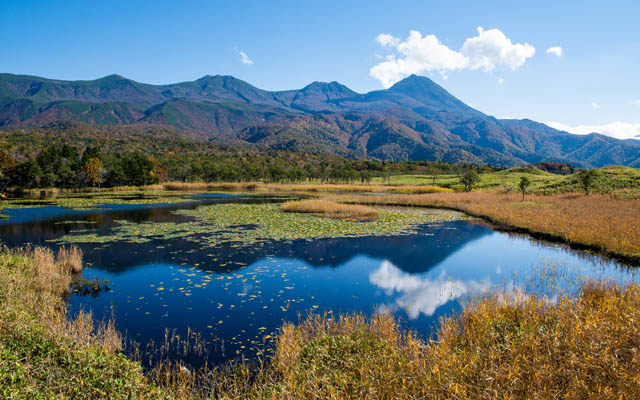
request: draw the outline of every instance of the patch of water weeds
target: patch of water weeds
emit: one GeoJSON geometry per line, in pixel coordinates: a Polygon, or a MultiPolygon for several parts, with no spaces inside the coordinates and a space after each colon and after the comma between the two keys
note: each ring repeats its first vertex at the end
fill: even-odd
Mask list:
{"type": "Polygon", "coordinates": [[[142,243],[154,240],[167,240],[181,238],[210,246],[217,246],[234,242],[244,245],[251,245],[268,240],[286,240],[373,236],[407,235],[415,233],[420,225],[436,221],[461,219],[463,214],[454,212],[405,210],[380,208],[380,217],[374,221],[357,222],[323,218],[310,215],[285,213],[279,210],[279,204],[216,204],[174,211],[178,215],[192,217],[194,221],[184,222],[150,222],[134,223],[127,221],[116,221],[119,225],[106,234],[100,234],[88,229],[71,233],[54,241],[61,243],[106,243],[119,242],[142,243]]]}
{"type": "Polygon", "coordinates": [[[63,195],[49,198],[45,200],[35,199],[14,199],[0,200],[0,210],[10,208],[27,208],[53,206],[65,207],[78,210],[94,208],[106,204],[139,204],[174,203],[189,202],[193,200],[188,193],[160,191],[126,191],[122,192],[110,192],[63,195]]]}

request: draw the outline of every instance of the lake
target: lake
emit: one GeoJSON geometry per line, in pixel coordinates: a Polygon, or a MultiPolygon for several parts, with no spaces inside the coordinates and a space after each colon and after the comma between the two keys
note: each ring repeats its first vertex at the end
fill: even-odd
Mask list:
{"type": "Polygon", "coordinates": [[[427,338],[434,333],[440,317],[460,311],[461,304],[497,288],[515,296],[538,294],[552,301],[560,292],[575,293],[582,278],[594,277],[612,279],[621,283],[637,279],[633,268],[585,252],[519,235],[500,232],[480,221],[437,210],[393,210],[389,212],[412,214],[403,231],[394,231],[382,222],[367,232],[367,223],[338,224],[333,222],[305,231],[307,225],[321,219],[311,216],[299,221],[278,213],[276,204],[283,198],[208,194],[188,198],[186,202],[165,204],[114,204],[81,210],[50,206],[4,210],[9,219],[0,222],[0,238],[6,246],[20,246],[28,243],[56,247],[64,243],[77,243],[85,253],[84,279],[107,281],[108,290],[93,296],[72,295],[69,301],[71,316],[81,310],[90,310],[96,319],[114,318],[117,328],[144,349],[152,343],[163,343],[167,334],[196,340],[207,348],[205,356],[175,351],[171,356],[196,366],[204,360],[216,364],[243,356],[249,358],[264,354],[283,322],[295,322],[309,313],[392,312],[404,327],[411,328],[427,338]],[[334,231],[348,226],[350,236],[342,237],[334,231]],[[291,225],[286,232],[275,229],[274,224],[291,225]],[[319,229],[332,234],[317,235],[319,229]]]}

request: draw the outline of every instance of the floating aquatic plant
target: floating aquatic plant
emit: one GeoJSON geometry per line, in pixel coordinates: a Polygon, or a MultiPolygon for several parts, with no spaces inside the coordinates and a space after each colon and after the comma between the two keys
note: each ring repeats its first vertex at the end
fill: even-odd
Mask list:
{"type": "Polygon", "coordinates": [[[192,217],[194,221],[184,222],[153,222],[133,223],[126,221],[117,221],[119,225],[108,234],[99,234],[90,230],[77,231],[55,240],[61,243],[103,243],[120,242],[141,243],[156,240],[166,240],[180,238],[201,243],[208,246],[215,246],[226,244],[233,246],[250,245],[269,240],[286,240],[368,236],[373,235],[402,235],[414,233],[420,225],[433,221],[458,219],[460,215],[455,213],[423,212],[381,209],[377,220],[362,222],[347,221],[281,212],[277,204],[217,204],[198,207],[194,209],[173,211],[175,214],[192,217]]]}

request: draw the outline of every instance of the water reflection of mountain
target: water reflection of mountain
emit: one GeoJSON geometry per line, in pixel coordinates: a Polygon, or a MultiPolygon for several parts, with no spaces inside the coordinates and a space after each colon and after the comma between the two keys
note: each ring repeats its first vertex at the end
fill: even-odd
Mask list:
{"type": "Polygon", "coordinates": [[[274,243],[269,250],[278,257],[293,257],[298,258],[315,267],[336,267],[361,254],[373,258],[386,259],[405,272],[418,273],[427,271],[469,243],[491,233],[490,228],[463,221],[453,221],[428,224],[421,228],[418,234],[382,237],[342,238],[326,239],[314,241],[298,241],[288,244],[280,244],[274,243]]]}
{"type": "MultiPolygon", "coordinates": [[[[461,221],[433,223],[423,227],[418,235],[381,237],[343,238],[322,239],[313,241],[299,240],[288,242],[267,241],[259,246],[243,247],[222,246],[215,248],[204,248],[201,243],[180,239],[155,241],[144,243],[128,243],[124,242],[104,244],[94,243],[79,245],[85,252],[85,258],[87,262],[113,272],[121,272],[136,266],[156,262],[184,263],[188,265],[198,264],[202,268],[218,272],[233,271],[268,256],[298,258],[315,267],[337,267],[359,254],[389,260],[406,272],[420,272],[428,270],[469,242],[490,233],[490,228],[461,221]]],[[[249,198],[209,197],[189,204],[132,204],[110,205],[108,209],[75,210],[58,207],[48,207],[10,210],[11,219],[0,225],[0,237],[3,244],[10,246],[20,246],[25,244],[52,245],[49,241],[78,230],[90,230],[98,234],[106,234],[117,225],[117,220],[127,220],[135,223],[146,222],[184,222],[192,218],[173,214],[173,210],[194,208],[201,205],[222,202],[239,201],[247,203],[277,201],[277,199],[257,197],[249,198]]]]}
{"type": "Polygon", "coordinates": [[[335,238],[329,239],[287,241],[283,242],[271,241],[264,243],[260,246],[242,247],[223,246],[215,248],[203,247],[201,243],[180,239],[143,243],[120,243],[100,248],[86,247],[88,261],[95,265],[113,272],[123,272],[135,266],[158,262],[192,265],[198,264],[199,268],[219,272],[227,272],[236,270],[266,257],[297,258],[314,267],[337,267],[358,255],[364,255],[374,258],[387,259],[405,272],[414,273],[427,271],[470,242],[490,233],[490,228],[462,221],[434,223],[424,226],[418,234],[388,237],[335,238]]]}

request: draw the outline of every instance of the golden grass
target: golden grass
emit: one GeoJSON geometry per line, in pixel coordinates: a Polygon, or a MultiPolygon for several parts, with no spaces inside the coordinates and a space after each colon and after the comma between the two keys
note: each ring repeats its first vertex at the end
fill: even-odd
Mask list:
{"type": "Polygon", "coordinates": [[[578,297],[561,297],[554,306],[534,297],[515,297],[503,292],[467,305],[460,315],[443,319],[435,341],[425,342],[410,332],[403,332],[390,315],[377,315],[367,319],[361,315],[311,316],[297,326],[288,323],[282,327],[270,365],[247,383],[246,372],[235,375],[238,382],[217,395],[226,398],[331,399],[357,398],[362,399],[521,399],[589,398],[634,399],[640,397],[640,325],[636,323],[640,317],[640,287],[633,283],[623,288],[613,284],[589,283],[578,297]]]}
{"type": "Polygon", "coordinates": [[[503,194],[495,192],[472,192],[470,193],[447,193],[416,195],[352,196],[333,196],[326,199],[340,202],[379,205],[392,205],[448,208],[462,211],[474,216],[482,217],[499,225],[529,232],[575,245],[588,247],[606,254],[638,262],[640,258],[640,199],[620,199],[613,196],[601,194],[562,194],[546,196],[528,195],[523,203],[519,194],[503,194]]]}
{"type": "MultiPolygon", "coordinates": [[[[394,320],[389,315],[378,315],[368,319],[361,315],[343,315],[336,318],[329,318],[325,315],[309,317],[299,325],[285,324],[279,335],[270,371],[265,375],[277,376],[275,384],[282,399],[332,399],[355,398],[363,399],[423,398],[429,392],[426,386],[421,385],[427,360],[422,357],[426,348],[422,340],[411,333],[402,334],[394,320]]],[[[264,390],[256,390],[256,397],[269,397],[264,390]]]]}
{"type": "Polygon", "coordinates": [[[462,315],[444,321],[438,333],[438,342],[430,347],[424,356],[432,362],[427,379],[433,381],[436,397],[450,398],[638,398],[640,394],[640,326],[635,322],[640,315],[640,287],[633,283],[622,289],[612,284],[589,283],[577,298],[563,297],[552,307],[541,299],[527,298],[518,302],[505,302],[497,295],[465,308],[462,315]]]}
{"type": "Polygon", "coordinates": [[[112,323],[102,322],[96,323],[89,313],[81,312],[74,318],[69,318],[66,311],[67,305],[65,298],[69,294],[72,267],[68,264],[69,259],[76,262],[81,253],[73,249],[64,251],[56,258],[51,250],[37,247],[18,249],[0,248],[0,398],[156,398],[163,393],[148,384],[139,365],[128,360],[119,353],[122,348],[122,339],[112,323]]]}
{"type": "Polygon", "coordinates": [[[311,213],[318,216],[351,221],[370,220],[377,218],[379,215],[378,211],[369,207],[358,205],[340,203],[318,199],[307,199],[303,200],[289,201],[280,206],[282,211],[300,213],[311,213]]]}
{"type": "Polygon", "coordinates": [[[68,249],[63,246],[59,248],[57,257],[56,258],[56,264],[62,269],[76,274],[82,272],[82,260],[83,254],[81,250],[76,246],[70,246],[68,249]]]}

